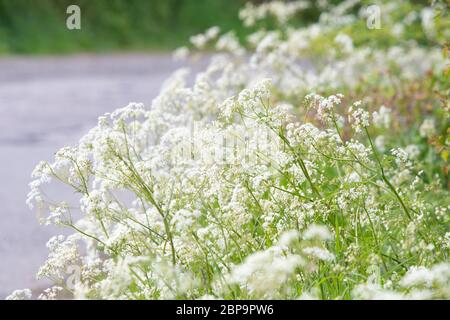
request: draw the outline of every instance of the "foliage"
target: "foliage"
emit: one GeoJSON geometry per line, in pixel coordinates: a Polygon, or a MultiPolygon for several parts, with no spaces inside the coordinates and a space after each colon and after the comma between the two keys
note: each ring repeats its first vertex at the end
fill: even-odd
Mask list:
{"type": "MultiPolygon", "coordinates": [[[[198,74],[194,86],[188,86],[184,69],[175,73],[149,108],[135,102],[99,118],[98,125],[83,137],[77,146],[64,148],[57,152],[53,163],[42,162],[34,169],[28,203],[43,212],[42,222],[71,228],[76,232],[68,237],[54,237],[49,242],[50,257],[37,275],[53,279],[56,286],[40,297],[53,299],[55,288],[65,287],[77,298],[125,299],[202,298],[244,299],[248,298],[317,299],[450,299],[450,205],[448,193],[448,57],[435,45],[446,31],[430,24],[430,7],[424,7],[423,41],[409,41],[409,34],[390,29],[403,39],[394,45],[380,44],[376,50],[365,41],[358,43],[352,40],[363,18],[350,4],[359,2],[347,0],[337,5],[324,5],[318,22],[299,27],[290,27],[290,19],[307,7],[307,2],[275,2],[246,6],[240,15],[246,25],[268,18],[280,25],[275,30],[261,29],[249,34],[244,45],[233,32],[222,32],[217,26],[190,38],[192,45],[176,50],[175,57],[180,58],[213,50],[218,51],[205,71],[198,74]],[[78,193],[79,205],[65,201],[54,203],[43,191],[49,182],[67,185],[78,193]],[[74,286],[67,286],[65,280],[69,266],[80,268],[80,276],[74,286]],[[316,50],[318,40],[323,41],[321,50],[316,50]],[[334,20],[324,19],[332,11],[334,20]]],[[[383,19],[396,24],[406,24],[394,10],[383,11],[383,19]]],[[[413,8],[405,0],[379,5],[413,8]]],[[[29,292],[17,291],[10,298],[29,297],[29,292]]]]}
{"type": "Polygon", "coordinates": [[[133,0],[129,1],[119,0],[45,0],[41,1],[23,0],[0,0],[0,53],[67,53],[85,51],[91,51],[102,52],[114,50],[162,50],[173,49],[191,34],[199,32],[213,24],[217,24],[225,28],[241,29],[236,14],[242,1],[236,0],[170,0],[166,1],[152,0],[133,0]],[[67,7],[74,4],[81,8],[81,30],[70,30],[66,29],[67,7]]]}

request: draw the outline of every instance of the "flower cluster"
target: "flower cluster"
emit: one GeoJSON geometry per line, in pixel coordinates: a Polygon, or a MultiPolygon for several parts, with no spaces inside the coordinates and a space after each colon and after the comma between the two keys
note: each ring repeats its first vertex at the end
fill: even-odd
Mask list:
{"type": "MultiPolygon", "coordinates": [[[[435,136],[442,124],[432,116],[417,124],[392,103],[397,97],[389,90],[411,80],[411,87],[429,72],[434,73],[444,62],[436,49],[402,46],[373,51],[353,43],[352,36],[337,32],[322,55],[313,55],[315,43],[338,28],[353,26],[358,17],[351,13],[356,1],[346,1],[330,8],[324,0],[319,2],[324,11],[318,22],[301,28],[286,28],[290,17],[307,7],[302,1],[285,3],[277,1],[257,6],[249,3],[239,15],[249,26],[272,14],[283,27],[278,30],[261,30],[250,35],[248,48],[244,49],[233,32],[220,35],[215,27],[190,39],[195,48],[203,48],[210,44],[220,52],[206,69],[197,75],[192,87],[187,85],[185,69],[178,71],[165,83],[160,94],[149,107],[134,103],[100,117],[98,123],[74,146],[60,149],[52,163],[42,162],[33,171],[27,203],[45,215],[40,220],[45,224],[56,224],[74,230],[74,235],[53,237],[48,244],[50,255],[38,275],[54,280],[55,285],[39,295],[43,299],[52,299],[67,290],[76,298],[111,299],[296,298],[450,298],[448,265],[450,212],[448,193],[433,166],[433,150],[424,144],[435,136]],[[69,186],[78,197],[54,203],[44,190],[48,183],[69,186]],[[412,121],[413,138],[401,136],[407,122],[412,121]],[[362,95],[374,89],[384,92],[378,96],[362,95]],[[75,279],[70,272],[79,270],[75,279]],[[428,161],[421,156],[428,151],[428,161]]],[[[30,298],[30,291],[16,291],[9,298],[30,298]]],[[[177,56],[184,56],[189,53],[184,47],[177,56]]]]}

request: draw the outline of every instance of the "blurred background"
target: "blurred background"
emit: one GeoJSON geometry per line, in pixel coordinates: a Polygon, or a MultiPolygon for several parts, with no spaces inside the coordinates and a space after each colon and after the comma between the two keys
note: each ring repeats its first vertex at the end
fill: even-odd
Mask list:
{"type": "MultiPolygon", "coordinates": [[[[35,279],[35,274],[46,259],[48,252],[45,244],[50,237],[64,231],[49,227],[40,226],[35,213],[29,210],[25,203],[31,171],[40,160],[51,160],[55,151],[66,145],[73,145],[89,129],[95,125],[98,116],[134,101],[150,105],[153,98],[157,95],[164,80],[175,70],[185,65],[172,61],[171,50],[188,42],[190,36],[216,24],[224,30],[234,29],[241,37],[243,32],[238,19],[238,11],[244,0],[18,0],[0,0],[0,300],[16,289],[29,288],[36,291],[47,286],[46,281],[35,279]],[[81,10],[81,30],[68,30],[66,26],[67,6],[77,4],[81,10]]],[[[189,66],[194,72],[200,70],[206,62],[200,61],[189,66]]],[[[57,190],[62,199],[70,197],[64,190],[57,190]]]]}
{"type": "Polygon", "coordinates": [[[99,52],[133,50],[163,50],[172,49],[186,42],[189,36],[203,31],[210,26],[217,25],[226,30],[235,29],[239,34],[243,31],[238,18],[238,10],[246,2],[242,0],[78,0],[0,0],[0,53],[70,53],[84,51],[99,52]],[[66,29],[66,10],[68,6],[73,4],[78,5],[82,12],[82,29],[70,32],[66,29]]]}

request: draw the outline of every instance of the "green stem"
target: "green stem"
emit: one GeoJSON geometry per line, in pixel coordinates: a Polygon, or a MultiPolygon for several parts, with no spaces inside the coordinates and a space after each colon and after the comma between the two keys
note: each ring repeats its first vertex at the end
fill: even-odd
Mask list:
{"type": "Polygon", "coordinates": [[[405,204],[395,188],[387,178],[385,174],[384,169],[379,158],[378,153],[373,143],[370,135],[366,127],[364,129],[369,141],[372,150],[376,161],[378,165],[380,170],[381,176],[383,180],[391,191],[393,192],[400,204],[403,210],[407,216],[410,221],[414,221],[413,220],[405,204]]]}

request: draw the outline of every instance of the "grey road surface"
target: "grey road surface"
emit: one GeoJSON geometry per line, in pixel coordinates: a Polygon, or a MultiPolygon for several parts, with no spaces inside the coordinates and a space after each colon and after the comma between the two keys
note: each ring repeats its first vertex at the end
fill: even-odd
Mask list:
{"type": "MultiPolygon", "coordinates": [[[[160,54],[147,55],[141,54],[128,54],[124,55],[82,55],[63,57],[22,57],[0,58],[0,300],[15,289],[28,288],[39,290],[47,285],[46,281],[36,280],[35,275],[39,267],[45,260],[48,253],[45,244],[51,236],[62,231],[55,228],[40,226],[34,213],[28,209],[25,203],[31,171],[40,160],[51,160],[55,151],[62,146],[74,144],[90,128],[95,125],[99,115],[125,105],[132,101],[149,104],[159,91],[162,83],[171,73],[181,65],[172,61],[170,55],[160,54]]],[[[194,68],[201,68],[198,63],[194,68]]]]}

